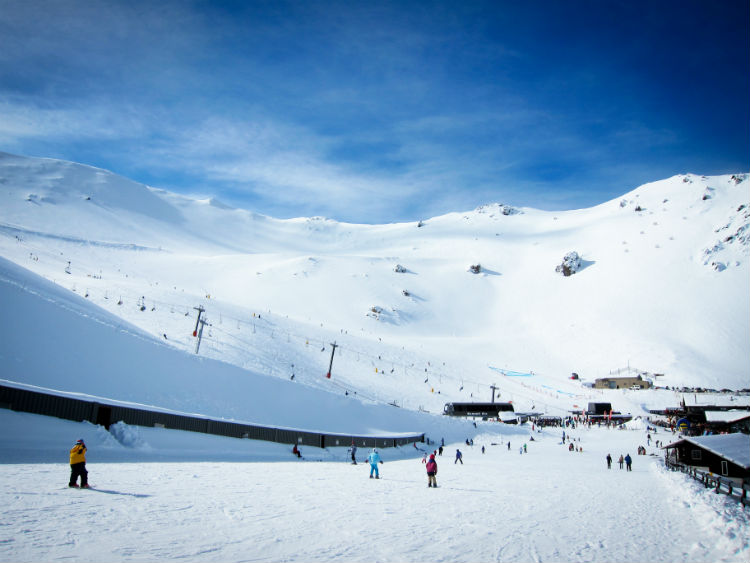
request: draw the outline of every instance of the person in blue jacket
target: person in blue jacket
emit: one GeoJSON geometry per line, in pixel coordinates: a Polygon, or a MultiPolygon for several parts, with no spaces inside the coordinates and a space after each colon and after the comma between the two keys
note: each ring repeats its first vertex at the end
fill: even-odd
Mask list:
{"type": "Polygon", "coordinates": [[[368,459],[371,468],[370,473],[370,478],[373,478],[373,472],[376,479],[379,479],[379,474],[378,463],[382,464],[383,463],[376,448],[373,448],[372,452],[368,455],[368,459]]]}

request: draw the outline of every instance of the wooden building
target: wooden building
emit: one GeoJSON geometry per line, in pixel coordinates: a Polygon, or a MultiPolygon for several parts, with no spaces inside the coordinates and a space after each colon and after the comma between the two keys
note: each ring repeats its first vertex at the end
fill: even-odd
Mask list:
{"type": "Polygon", "coordinates": [[[705,472],[710,472],[731,479],[738,485],[750,482],[750,435],[740,433],[685,437],[662,448],[667,451],[667,456],[672,460],[705,472]]]}
{"type": "Polygon", "coordinates": [[[608,377],[595,379],[593,387],[599,389],[647,389],[651,387],[651,382],[642,379],[640,375],[635,377],[608,377]]]}

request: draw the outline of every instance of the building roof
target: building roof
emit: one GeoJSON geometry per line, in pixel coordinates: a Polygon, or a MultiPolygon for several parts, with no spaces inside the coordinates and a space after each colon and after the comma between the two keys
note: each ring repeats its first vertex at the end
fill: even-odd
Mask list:
{"type": "Polygon", "coordinates": [[[723,422],[730,423],[747,418],[750,418],[750,411],[742,410],[732,410],[728,411],[705,411],[706,422],[723,422]]]}
{"type": "Polygon", "coordinates": [[[713,453],[747,470],[750,469],[750,435],[741,433],[733,433],[731,434],[725,434],[689,437],[685,437],[678,441],[668,445],[664,448],[671,448],[682,442],[689,442],[713,453]]]}

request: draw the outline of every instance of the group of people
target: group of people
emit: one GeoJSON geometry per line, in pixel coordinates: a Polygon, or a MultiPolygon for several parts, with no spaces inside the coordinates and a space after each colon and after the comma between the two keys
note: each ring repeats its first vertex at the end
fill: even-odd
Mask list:
{"type": "MultiPolygon", "coordinates": [[[[85,454],[87,449],[83,439],[78,439],[70,451],[70,461],[71,473],[69,481],[69,488],[89,488],[85,454]],[[77,483],[80,478],[80,487],[77,483]]],[[[428,480],[428,487],[433,488],[437,487],[436,477],[438,469],[436,460],[439,450],[434,450],[427,461],[427,454],[423,456],[422,463],[425,464],[428,480]]],[[[367,457],[370,467],[370,478],[379,479],[379,467],[383,462],[378,452],[377,448],[373,448],[367,457]]],[[[620,469],[625,465],[627,471],[632,471],[632,459],[629,454],[625,455],[621,454],[618,461],[620,469]]],[[[569,450],[582,451],[582,447],[576,446],[563,430],[563,445],[567,439],[570,443],[569,450]]],[[[350,449],[352,464],[357,465],[356,456],[357,448],[353,442],[350,449]]],[[[454,464],[459,463],[463,464],[463,453],[457,448],[454,464]]],[[[611,469],[613,459],[609,452],[606,457],[607,468],[611,469]]],[[[293,454],[301,459],[301,453],[295,443],[292,450],[293,454]]],[[[646,455],[646,447],[638,446],[638,455],[646,455]]],[[[524,443],[520,448],[519,453],[526,453],[528,447],[524,443]]],[[[442,455],[443,449],[442,442],[438,454],[442,455]]],[[[473,445],[473,440],[467,440],[468,445],[473,445]]],[[[509,451],[511,446],[509,440],[507,446],[509,451]]],[[[481,453],[485,452],[484,445],[481,453]]]]}
{"type": "MultiPolygon", "coordinates": [[[[620,469],[623,469],[623,464],[625,464],[627,471],[632,471],[632,457],[628,454],[624,456],[621,454],[618,461],[620,469]]],[[[606,459],[608,469],[611,469],[612,461],[612,457],[608,452],[606,459]]]]}

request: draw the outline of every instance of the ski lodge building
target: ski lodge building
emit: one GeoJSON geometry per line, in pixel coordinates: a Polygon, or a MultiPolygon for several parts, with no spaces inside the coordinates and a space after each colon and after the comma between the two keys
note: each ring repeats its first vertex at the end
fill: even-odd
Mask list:
{"type": "Polygon", "coordinates": [[[651,382],[642,379],[640,375],[635,377],[608,377],[595,379],[593,387],[599,389],[647,389],[651,387],[651,382]]]}
{"type": "Polygon", "coordinates": [[[675,461],[702,471],[729,478],[739,486],[744,482],[750,482],[750,435],[741,433],[727,434],[685,437],[662,448],[667,451],[667,456],[672,457],[675,461]]]}

